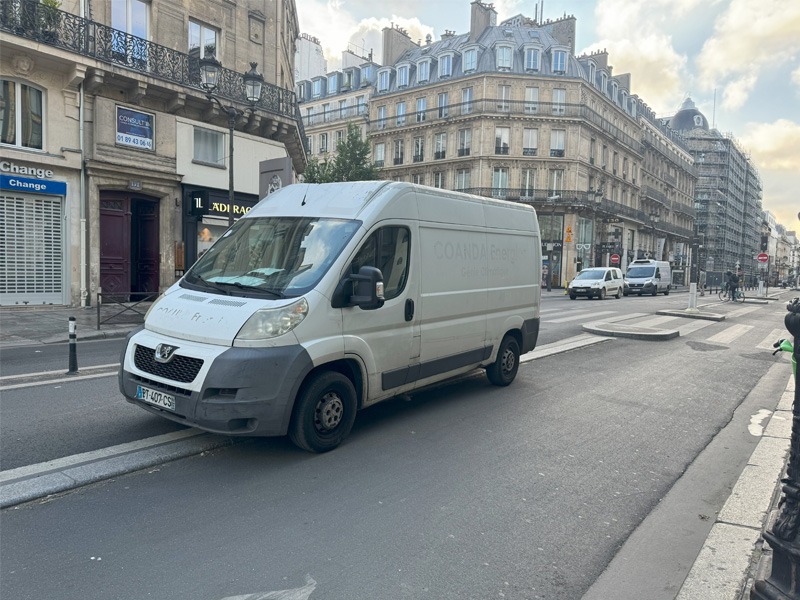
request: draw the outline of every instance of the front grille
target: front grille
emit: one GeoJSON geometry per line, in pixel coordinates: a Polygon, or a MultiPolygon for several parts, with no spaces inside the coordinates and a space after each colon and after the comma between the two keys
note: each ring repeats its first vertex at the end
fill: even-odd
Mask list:
{"type": "Polygon", "coordinates": [[[137,344],[134,357],[134,364],[138,369],[156,376],[183,383],[188,383],[194,380],[203,364],[203,360],[179,355],[175,355],[169,363],[160,363],[155,361],[155,353],[154,349],[139,345],[137,344]]]}

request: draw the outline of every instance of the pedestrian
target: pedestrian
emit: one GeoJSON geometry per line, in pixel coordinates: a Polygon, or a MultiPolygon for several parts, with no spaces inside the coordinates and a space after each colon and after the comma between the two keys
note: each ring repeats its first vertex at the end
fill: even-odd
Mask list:
{"type": "Polygon", "coordinates": [[[735,300],[735,296],[740,282],[740,277],[736,274],[728,271],[728,287],[729,297],[731,301],[735,300]]]}

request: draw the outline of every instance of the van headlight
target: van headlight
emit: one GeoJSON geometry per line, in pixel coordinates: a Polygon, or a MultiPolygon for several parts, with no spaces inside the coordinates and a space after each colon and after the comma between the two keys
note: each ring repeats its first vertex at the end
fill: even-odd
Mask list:
{"type": "Polygon", "coordinates": [[[597,288],[602,286],[602,282],[596,281],[597,282],[593,282],[592,285],[593,288],[597,288]]]}
{"type": "Polygon", "coordinates": [[[292,331],[306,316],[308,312],[308,304],[305,298],[301,299],[289,305],[279,308],[261,309],[254,313],[246,322],[236,337],[239,340],[261,340],[276,337],[292,331]]]}

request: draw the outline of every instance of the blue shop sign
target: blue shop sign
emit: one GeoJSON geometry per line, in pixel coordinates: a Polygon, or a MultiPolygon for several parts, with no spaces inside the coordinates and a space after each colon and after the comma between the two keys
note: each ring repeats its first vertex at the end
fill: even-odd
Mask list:
{"type": "Polygon", "coordinates": [[[40,179],[36,179],[20,177],[13,175],[0,175],[0,189],[11,190],[25,192],[32,192],[42,194],[62,196],[66,196],[67,190],[67,183],[63,182],[40,179]]]}

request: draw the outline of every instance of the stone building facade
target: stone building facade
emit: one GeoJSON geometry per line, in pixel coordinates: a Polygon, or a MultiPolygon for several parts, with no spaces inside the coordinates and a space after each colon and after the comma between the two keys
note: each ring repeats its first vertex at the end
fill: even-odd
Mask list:
{"type": "Polygon", "coordinates": [[[123,298],[139,298],[155,294],[172,284],[207,245],[227,227],[229,213],[242,214],[259,199],[259,163],[271,159],[285,159],[298,174],[306,167],[305,139],[294,93],[293,64],[298,27],[294,0],[267,0],[256,10],[240,4],[193,0],[184,3],[134,0],[108,2],[65,0],[59,10],[33,2],[4,2],[0,11],[0,81],[2,97],[0,112],[0,305],[87,305],[97,301],[98,292],[123,298]],[[200,83],[200,55],[214,55],[224,66],[215,95],[223,105],[241,111],[234,124],[235,166],[229,158],[229,113],[208,98],[200,83]],[[242,75],[254,61],[266,80],[260,100],[252,106],[245,99],[242,75]],[[228,204],[228,174],[234,170],[234,204],[228,204]]]}

